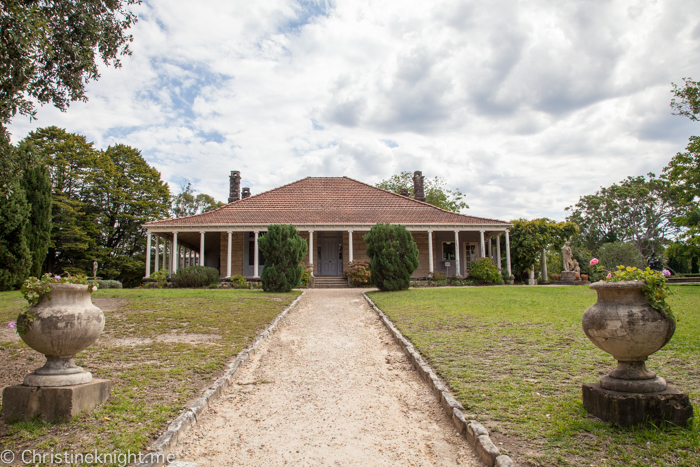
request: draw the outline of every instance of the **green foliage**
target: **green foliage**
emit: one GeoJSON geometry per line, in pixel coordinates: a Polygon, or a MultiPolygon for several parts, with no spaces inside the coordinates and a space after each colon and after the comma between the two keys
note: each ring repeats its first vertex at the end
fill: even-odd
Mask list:
{"type": "Polygon", "coordinates": [[[52,190],[51,181],[47,167],[42,164],[37,164],[24,170],[21,182],[22,187],[26,195],[30,211],[29,220],[25,233],[28,247],[31,253],[32,263],[29,274],[37,277],[41,275],[42,269],[48,250],[51,228],[51,202],[52,190]]]}
{"type": "Polygon", "coordinates": [[[234,275],[230,277],[230,281],[231,287],[238,289],[245,289],[249,288],[248,285],[247,280],[241,275],[234,275]]]}
{"type": "Polygon", "coordinates": [[[224,203],[217,201],[212,197],[206,194],[201,193],[196,195],[189,181],[187,185],[181,187],[181,192],[172,198],[171,212],[173,217],[179,217],[188,216],[210,211],[224,205],[224,203]]]}
{"type": "Polygon", "coordinates": [[[64,112],[71,101],[86,101],[85,85],[100,78],[97,56],[108,66],[120,67],[118,56],[131,54],[128,47],[132,37],[125,32],[136,20],[136,16],[125,7],[141,2],[137,0],[96,0],[72,1],[45,0],[40,2],[34,1],[3,1],[0,28],[2,32],[2,46],[0,50],[0,126],[6,126],[17,112],[24,115],[35,116],[34,103],[46,104],[51,103],[64,112]]]}
{"type": "MultiPolygon", "coordinates": [[[[425,178],[424,183],[424,193],[426,197],[426,202],[433,205],[449,211],[458,212],[469,207],[466,202],[462,201],[464,196],[459,189],[451,190],[444,188],[446,184],[445,180],[441,177],[436,177],[432,179],[425,178]]],[[[413,173],[405,171],[397,175],[392,175],[388,180],[383,180],[375,186],[396,193],[400,193],[402,189],[407,189],[410,197],[414,197],[414,190],[413,173]]]]}
{"type": "Polygon", "coordinates": [[[302,277],[301,278],[301,282],[300,282],[302,287],[308,287],[308,285],[311,279],[312,268],[311,266],[300,263],[300,265],[303,269],[302,277]]]}
{"type": "Polygon", "coordinates": [[[666,282],[666,278],[662,272],[658,271],[654,271],[647,267],[643,270],[635,267],[625,266],[617,266],[618,270],[611,274],[605,280],[609,282],[630,281],[645,281],[643,292],[649,301],[651,306],[669,318],[676,321],[670,307],[665,301],[673,294],[666,282]]]}
{"type": "Polygon", "coordinates": [[[146,222],[166,217],[169,211],[170,196],[168,186],[161,180],[160,173],[148,165],[138,150],[122,145],[111,146],[104,151],[98,151],[83,137],[55,127],[48,127],[31,132],[20,145],[33,153],[48,166],[53,189],[52,200],[52,229],[45,269],[53,274],[68,271],[90,271],[94,260],[100,265],[100,274],[106,278],[119,280],[126,284],[139,283],[144,270],[146,237],[142,225],[146,222]]]}
{"type": "Polygon", "coordinates": [[[510,231],[511,256],[514,275],[522,279],[526,276],[527,270],[540,261],[542,251],[552,247],[559,250],[567,239],[578,233],[578,227],[570,222],[556,222],[546,218],[530,220],[520,219],[512,221],[513,226],[510,231]]]}
{"type": "Polygon", "coordinates": [[[385,291],[406,290],[410,285],[410,279],[413,272],[419,265],[418,256],[418,249],[409,231],[402,225],[383,224],[379,223],[374,225],[368,234],[364,235],[364,241],[367,247],[367,254],[370,259],[371,280],[380,290],[385,291]]]}
{"type": "Polygon", "coordinates": [[[291,225],[276,224],[268,226],[267,234],[259,238],[258,244],[265,259],[265,264],[261,278],[263,290],[273,292],[289,292],[300,283],[304,270],[300,263],[308,251],[308,244],[299,234],[295,227],[291,225]]]}
{"type": "Polygon", "coordinates": [[[118,281],[114,280],[98,280],[97,283],[98,289],[122,289],[123,287],[122,283],[118,281]]]}
{"type": "Polygon", "coordinates": [[[668,181],[656,178],[654,174],[649,173],[648,179],[643,176],[629,177],[621,182],[600,190],[594,194],[581,197],[575,206],[565,208],[572,211],[567,220],[576,223],[580,229],[580,240],[585,248],[595,252],[603,243],[620,242],[632,242],[645,259],[678,232],[678,227],[672,220],[682,214],[683,210],[676,193],[668,181]]]}
{"type": "Polygon", "coordinates": [[[643,267],[643,260],[634,244],[621,242],[604,243],[597,251],[597,257],[600,262],[602,267],[606,269],[611,270],[615,268],[619,265],[628,265],[638,267],[643,267]]]}
{"type": "Polygon", "coordinates": [[[484,257],[471,262],[469,270],[469,278],[474,279],[485,284],[503,284],[504,282],[500,272],[490,259],[484,257]]]}
{"type": "Polygon", "coordinates": [[[166,269],[160,269],[152,274],[151,273],[150,278],[156,281],[158,288],[163,288],[167,286],[168,270],[166,269]]]}
{"type": "Polygon", "coordinates": [[[684,87],[680,88],[674,83],[672,83],[673,88],[672,93],[674,97],[671,102],[671,107],[677,111],[672,114],[687,117],[693,121],[700,121],[699,117],[700,111],[700,82],[694,81],[690,78],[683,78],[685,85],[684,87]],[[681,101],[676,101],[677,97],[681,101]]]}
{"type": "Polygon", "coordinates": [[[24,191],[17,181],[8,198],[0,197],[0,291],[12,290],[18,288],[29,274],[32,259],[30,250],[27,246],[26,231],[29,217],[31,213],[31,208],[27,203],[24,191]]]}
{"type": "Polygon", "coordinates": [[[371,280],[370,261],[364,260],[356,260],[348,263],[348,269],[344,272],[344,276],[350,279],[350,283],[355,287],[367,286],[371,284],[371,280]]]}
{"type": "Polygon", "coordinates": [[[179,288],[198,288],[218,284],[220,278],[220,274],[218,270],[214,268],[201,266],[191,266],[185,268],[179,269],[172,277],[171,281],[174,287],[179,288]]]}
{"type": "Polygon", "coordinates": [[[435,271],[429,274],[429,279],[430,281],[439,282],[446,281],[446,274],[441,272],[437,272],[435,271]]]}

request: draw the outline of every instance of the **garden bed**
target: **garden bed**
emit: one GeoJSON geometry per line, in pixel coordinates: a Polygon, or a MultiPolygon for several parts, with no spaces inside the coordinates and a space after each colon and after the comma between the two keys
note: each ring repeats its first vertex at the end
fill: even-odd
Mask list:
{"type": "MultiPolygon", "coordinates": [[[[90,452],[146,452],[146,448],[171,421],[222,372],[226,362],[243,349],[276,316],[300,294],[295,291],[288,294],[274,294],[253,290],[150,290],[140,289],[128,290],[110,289],[93,293],[93,302],[105,312],[106,329],[96,344],[78,355],[76,363],[91,371],[94,377],[111,379],[113,386],[110,399],[90,414],[83,414],[64,424],[49,424],[37,421],[8,424],[0,421],[0,450],[10,449],[16,452],[29,449],[45,452],[55,451],[90,452]]],[[[26,346],[6,326],[26,303],[18,292],[0,293],[0,321],[4,330],[0,335],[0,388],[21,383],[24,376],[44,363],[44,357],[26,346]]]]}
{"type": "MultiPolygon", "coordinates": [[[[596,301],[596,293],[583,287],[489,287],[479,288],[416,289],[394,293],[369,292],[373,301],[390,317],[405,336],[411,340],[448,384],[468,415],[486,425],[499,449],[510,455],[520,465],[693,466],[700,465],[700,420],[690,428],[665,427],[625,430],[617,429],[588,415],[581,402],[581,384],[595,382],[616,364],[612,357],[593,346],[581,330],[581,318],[584,310],[596,301]]],[[[650,357],[648,367],[677,387],[689,392],[696,416],[700,418],[700,314],[700,288],[678,287],[670,302],[679,321],[675,336],[665,348],[650,357]]]]}

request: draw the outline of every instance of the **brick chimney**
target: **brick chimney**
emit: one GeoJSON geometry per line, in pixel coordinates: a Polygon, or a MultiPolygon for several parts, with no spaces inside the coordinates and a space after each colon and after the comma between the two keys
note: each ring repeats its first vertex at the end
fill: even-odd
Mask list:
{"type": "Polygon", "coordinates": [[[424,192],[424,178],[421,171],[415,171],[413,176],[414,188],[414,199],[425,202],[426,198],[424,192]]]}
{"type": "Polygon", "coordinates": [[[242,190],[242,200],[251,196],[250,189],[249,187],[243,187],[242,190]]]}
{"type": "Polygon", "coordinates": [[[409,197],[409,190],[406,188],[402,188],[400,191],[400,195],[407,197],[409,197]]]}
{"type": "Polygon", "coordinates": [[[241,181],[240,171],[231,171],[230,178],[230,192],[228,200],[229,203],[236,201],[240,199],[240,179],[241,181]]]}

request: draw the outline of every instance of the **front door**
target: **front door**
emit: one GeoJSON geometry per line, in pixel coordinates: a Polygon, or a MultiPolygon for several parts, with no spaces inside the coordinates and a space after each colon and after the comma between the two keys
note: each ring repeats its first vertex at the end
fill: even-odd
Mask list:
{"type": "Polygon", "coordinates": [[[325,276],[334,276],[342,274],[342,244],[339,238],[323,238],[320,242],[320,248],[318,261],[320,266],[320,275],[325,276]]]}

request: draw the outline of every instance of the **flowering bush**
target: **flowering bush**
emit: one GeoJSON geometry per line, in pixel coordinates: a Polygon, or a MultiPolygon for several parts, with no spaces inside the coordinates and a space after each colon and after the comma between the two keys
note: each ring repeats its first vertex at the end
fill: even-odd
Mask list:
{"type": "MultiPolygon", "coordinates": [[[[93,281],[88,281],[86,275],[77,275],[73,276],[68,273],[64,276],[58,275],[52,275],[48,273],[39,278],[33,277],[27,278],[21,288],[21,293],[28,302],[30,306],[37,305],[43,296],[51,291],[51,284],[80,284],[87,285],[89,293],[97,288],[93,281]]],[[[20,312],[16,322],[12,322],[8,324],[8,328],[15,328],[18,335],[23,335],[28,332],[36,316],[32,313],[31,308],[26,308],[20,312]]],[[[49,294],[48,299],[51,298],[49,294]]]]}
{"type": "Polygon", "coordinates": [[[344,275],[351,280],[350,281],[353,286],[367,286],[371,285],[371,279],[370,262],[365,260],[357,260],[349,263],[348,268],[344,275]]]}
{"type": "Polygon", "coordinates": [[[669,318],[675,321],[675,319],[669,305],[664,301],[673,294],[666,282],[666,276],[663,272],[653,271],[648,267],[643,270],[633,267],[617,266],[618,270],[613,273],[609,273],[605,280],[608,282],[631,281],[645,281],[643,291],[649,301],[651,306],[669,318]]]}

